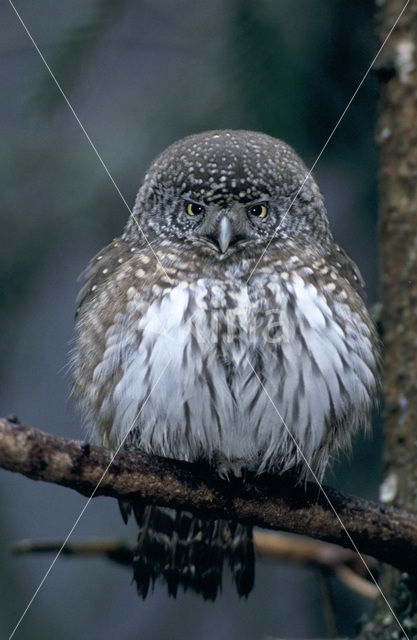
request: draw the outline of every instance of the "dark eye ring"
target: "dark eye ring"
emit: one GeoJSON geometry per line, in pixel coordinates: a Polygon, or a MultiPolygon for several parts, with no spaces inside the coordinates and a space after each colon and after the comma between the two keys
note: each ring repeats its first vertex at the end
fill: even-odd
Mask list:
{"type": "Polygon", "coordinates": [[[185,206],[187,214],[191,216],[196,216],[200,215],[205,212],[205,207],[199,204],[191,202],[187,202],[185,206]]]}
{"type": "Polygon", "coordinates": [[[268,210],[267,206],[264,204],[258,204],[250,206],[247,210],[248,214],[263,219],[267,216],[268,210]]]}

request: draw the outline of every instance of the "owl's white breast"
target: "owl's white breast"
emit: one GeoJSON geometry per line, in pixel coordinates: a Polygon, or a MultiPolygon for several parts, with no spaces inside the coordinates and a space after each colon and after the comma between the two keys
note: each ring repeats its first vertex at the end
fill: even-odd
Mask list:
{"type": "MultiPolygon", "coordinates": [[[[360,415],[370,402],[370,390],[374,385],[372,348],[369,329],[356,314],[339,304],[337,321],[323,295],[297,275],[284,282],[278,278],[269,281],[265,295],[254,300],[246,283],[200,280],[189,285],[182,283],[150,306],[145,314],[137,320],[138,343],[128,345],[122,322],[108,333],[107,351],[95,377],[106,376],[114,363],[114,352],[123,353],[122,376],[103,406],[103,413],[112,409],[114,417],[110,440],[114,447],[131,431],[138,446],[149,452],[185,460],[222,455],[226,460],[241,459],[253,470],[284,469],[294,466],[301,458],[288,431],[299,445],[309,464],[325,465],[329,451],[329,424],[349,414],[354,429],[360,415]],[[324,452],[321,464],[314,458],[321,447],[324,452]]],[[[140,294],[132,289],[130,303],[133,309],[138,304],[140,294]]]]}

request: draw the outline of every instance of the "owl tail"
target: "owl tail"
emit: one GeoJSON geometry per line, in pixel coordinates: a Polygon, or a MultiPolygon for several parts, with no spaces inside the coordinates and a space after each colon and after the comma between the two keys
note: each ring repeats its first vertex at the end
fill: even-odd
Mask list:
{"type": "Polygon", "coordinates": [[[132,508],[139,527],[138,541],[133,560],[134,577],[139,595],[145,598],[150,588],[153,589],[157,580],[166,583],[169,595],[176,596],[179,587],[192,590],[202,595],[205,599],[214,600],[221,590],[222,584],[223,565],[225,561],[229,565],[239,596],[247,596],[253,587],[254,577],[254,553],[251,527],[224,520],[207,521],[198,519],[190,513],[166,508],[122,503],[121,510],[125,521],[132,508]]]}

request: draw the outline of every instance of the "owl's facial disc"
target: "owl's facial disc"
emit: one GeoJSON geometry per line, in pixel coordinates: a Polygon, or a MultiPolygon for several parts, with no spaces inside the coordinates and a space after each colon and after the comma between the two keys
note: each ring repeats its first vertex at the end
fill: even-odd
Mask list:
{"type": "Polygon", "coordinates": [[[216,216],[214,220],[210,220],[205,221],[194,235],[192,236],[222,255],[225,254],[232,248],[242,244],[249,239],[241,225],[237,224],[233,216],[223,213],[220,217],[216,216]]]}
{"type": "Polygon", "coordinates": [[[302,237],[317,241],[321,248],[331,240],[325,208],[316,183],[294,150],[283,142],[261,133],[246,131],[221,130],[197,134],[176,142],[160,154],[150,167],[137,196],[133,216],[128,222],[124,236],[133,241],[143,243],[143,238],[136,225],[138,220],[143,229],[163,241],[171,237],[207,247],[218,259],[239,252],[248,245],[278,242],[290,237],[302,237]],[[220,225],[223,215],[226,219],[220,225]]]}
{"type": "Polygon", "coordinates": [[[231,202],[225,207],[219,207],[214,204],[203,206],[199,204],[188,202],[185,207],[188,216],[192,217],[194,224],[190,237],[209,247],[217,253],[223,255],[242,248],[259,237],[259,229],[268,213],[268,206],[267,202],[256,203],[249,206],[245,203],[239,202],[231,202]]]}
{"type": "Polygon", "coordinates": [[[226,215],[223,215],[220,220],[217,226],[212,233],[208,233],[204,234],[204,239],[217,251],[222,254],[224,254],[231,248],[241,243],[245,240],[247,240],[246,236],[236,233],[235,227],[232,220],[226,215]]]}

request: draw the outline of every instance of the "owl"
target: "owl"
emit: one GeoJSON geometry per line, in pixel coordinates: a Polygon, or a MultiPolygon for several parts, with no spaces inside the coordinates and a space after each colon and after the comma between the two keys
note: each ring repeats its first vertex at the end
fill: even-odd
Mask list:
{"type": "MultiPolygon", "coordinates": [[[[378,384],[378,342],[363,300],[363,282],[357,266],[333,240],[320,190],[296,152],[282,141],[261,133],[239,130],[219,130],[189,136],[171,145],[150,165],[122,235],[107,246],[87,265],[76,321],[76,336],[72,359],[73,394],[81,410],[90,440],[115,450],[122,445],[135,450],[179,460],[209,464],[223,477],[240,476],[245,472],[279,474],[290,473],[303,482],[310,472],[320,481],[329,461],[349,445],[353,434],[368,423],[378,384]]],[[[193,590],[213,600],[221,589],[224,563],[230,566],[239,596],[249,594],[254,581],[254,557],[251,528],[231,521],[204,521],[187,512],[122,502],[122,513],[126,520],[132,508],[140,529],[134,559],[134,574],[139,594],[144,597],[158,580],[165,583],[171,596],[180,588],[193,590]]]]}

